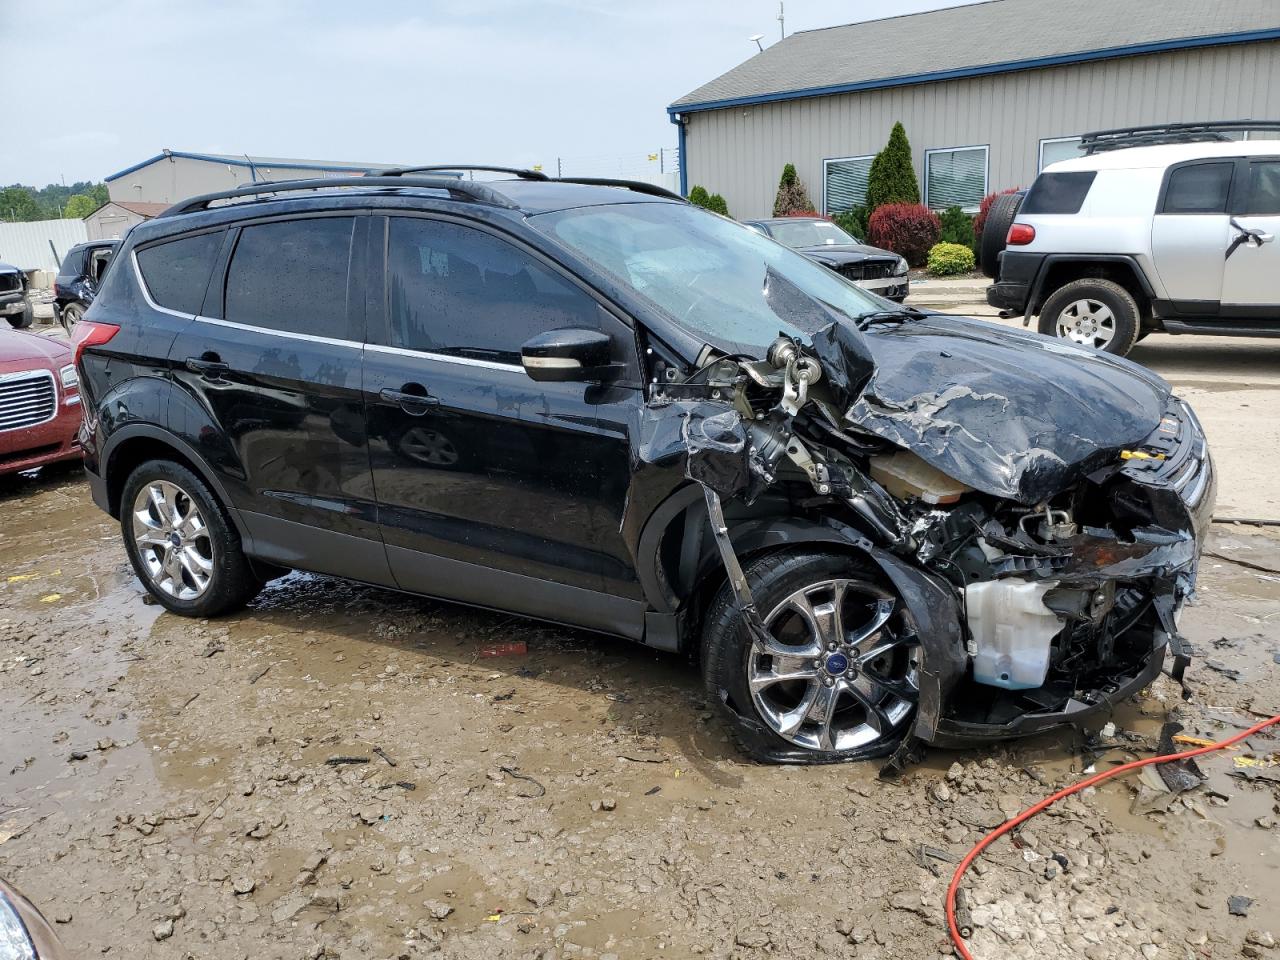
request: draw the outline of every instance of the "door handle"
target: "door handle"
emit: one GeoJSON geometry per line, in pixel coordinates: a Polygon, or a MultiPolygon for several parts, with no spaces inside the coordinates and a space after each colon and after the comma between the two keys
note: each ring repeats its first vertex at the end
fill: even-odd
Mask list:
{"type": "Polygon", "coordinates": [[[1266,243],[1273,242],[1275,238],[1274,234],[1258,231],[1252,234],[1259,245],[1266,243]]]}
{"type": "Polygon", "coordinates": [[[421,384],[409,383],[399,390],[384,388],[380,390],[378,396],[381,401],[390,405],[397,406],[406,413],[415,416],[424,415],[430,408],[439,406],[440,400],[429,395],[426,390],[421,384]]]}
{"type": "Polygon", "coordinates": [[[185,365],[189,371],[200,374],[205,380],[220,380],[222,376],[230,371],[230,366],[222,361],[216,354],[205,354],[198,358],[186,358],[185,365]]]}

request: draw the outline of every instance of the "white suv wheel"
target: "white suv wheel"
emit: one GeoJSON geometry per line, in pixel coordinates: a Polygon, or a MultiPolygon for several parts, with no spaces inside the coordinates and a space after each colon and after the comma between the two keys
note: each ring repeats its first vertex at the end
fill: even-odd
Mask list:
{"type": "Polygon", "coordinates": [[[1056,332],[1059,337],[1068,339],[1075,343],[1097,349],[1105,349],[1111,342],[1115,335],[1115,317],[1109,307],[1097,300],[1089,299],[1081,299],[1070,303],[1059,315],[1056,322],[1056,332]]]}

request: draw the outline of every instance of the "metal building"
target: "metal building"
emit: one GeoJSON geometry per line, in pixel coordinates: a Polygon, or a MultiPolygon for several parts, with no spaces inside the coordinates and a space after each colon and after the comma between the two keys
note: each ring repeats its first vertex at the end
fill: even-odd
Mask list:
{"type": "Polygon", "coordinates": [[[204,154],[164,149],[162,153],[104,178],[111,201],[118,203],[170,204],[195,195],[234,188],[244,183],[357,175],[392,168],[391,164],[307,160],[239,155],[204,154]]]}
{"type": "Polygon", "coordinates": [[[154,217],[169,207],[167,203],[127,201],[109,201],[84,218],[89,240],[110,239],[121,239],[132,226],[154,217]]]}
{"type": "Polygon", "coordinates": [[[793,162],[815,205],[829,213],[861,203],[872,157],[884,146],[895,120],[907,129],[923,201],[938,209],[954,204],[973,210],[986,192],[1029,184],[1044,165],[1075,154],[1079,135],[1097,129],[1180,121],[1280,119],[1280,0],[990,0],[984,3],[795,33],[673,103],[667,111],[679,128],[682,193],[696,184],[723,195],[736,217],[768,216],[783,166],[793,162]]]}

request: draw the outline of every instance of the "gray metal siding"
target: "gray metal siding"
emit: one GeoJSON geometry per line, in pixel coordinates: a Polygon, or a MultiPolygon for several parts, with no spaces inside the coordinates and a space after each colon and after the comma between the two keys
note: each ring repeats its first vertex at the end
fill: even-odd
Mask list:
{"type": "Polygon", "coordinates": [[[264,164],[255,168],[175,156],[161,159],[108,182],[109,197],[113,201],[174,203],[193,196],[232,188],[255,181],[270,181],[332,177],[342,173],[315,169],[276,168],[264,164]]]}
{"type": "Polygon", "coordinates": [[[735,218],[769,216],[782,166],[794,163],[815,205],[821,206],[823,159],[874,154],[883,147],[895,120],[905,123],[923,193],[923,159],[926,150],[977,145],[989,145],[988,185],[993,190],[1029,185],[1037,173],[1039,141],[1113,127],[1153,123],[1223,119],[1280,119],[1280,41],[1180,51],[857,93],[793,100],[691,113],[686,131],[687,182],[723,194],[735,218]]]}

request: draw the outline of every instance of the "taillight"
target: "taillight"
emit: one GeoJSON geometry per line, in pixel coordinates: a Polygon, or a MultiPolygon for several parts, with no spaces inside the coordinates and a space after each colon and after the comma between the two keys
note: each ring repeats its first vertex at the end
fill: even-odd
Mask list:
{"type": "Polygon", "coordinates": [[[1020,223],[1013,223],[1010,227],[1007,236],[1006,243],[1010,246],[1030,244],[1035,239],[1036,233],[1034,227],[1028,224],[1020,223]]]}
{"type": "Polygon", "coordinates": [[[79,366],[82,354],[85,348],[105,344],[111,340],[120,329],[119,325],[82,320],[75,325],[72,340],[74,363],[79,366]]]}

